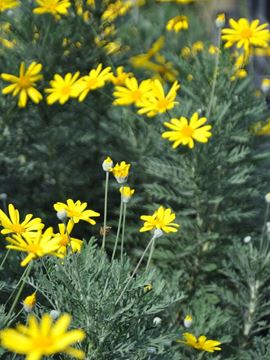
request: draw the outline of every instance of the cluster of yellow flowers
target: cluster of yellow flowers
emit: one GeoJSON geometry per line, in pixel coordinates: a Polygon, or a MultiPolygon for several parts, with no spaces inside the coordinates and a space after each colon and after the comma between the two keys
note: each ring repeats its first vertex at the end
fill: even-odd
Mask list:
{"type": "Polygon", "coordinates": [[[75,202],[68,198],[67,204],[57,202],[54,206],[55,210],[59,212],[64,212],[64,216],[62,219],[62,223],[58,225],[59,232],[55,233],[51,227],[44,230],[44,225],[40,218],[33,218],[33,214],[27,214],[24,220],[20,222],[20,215],[18,210],[11,204],[8,205],[9,216],[0,209],[0,221],[3,228],[0,232],[4,235],[9,235],[5,238],[9,244],[5,247],[8,249],[20,251],[28,254],[21,263],[21,266],[25,266],[33,260],[47,255],[51,255],[62,258],[67,254],[68,248],[73,252],[81,251],[82,241],[70,236],[75,224],[82,220],[94,225],[96,222],[91,218],[101,215],[93,210],[85,210],[88,203],[81,203],[79,200],[75,202]],[[70,218],[66,224],[65,217],[70,218]]]}

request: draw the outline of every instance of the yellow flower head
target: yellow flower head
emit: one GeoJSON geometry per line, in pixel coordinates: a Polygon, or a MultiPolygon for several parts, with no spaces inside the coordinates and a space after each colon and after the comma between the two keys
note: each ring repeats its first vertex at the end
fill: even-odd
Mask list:
{"type": "Polygon", "coordinates": [[[112,22],[119,16],[121,16],[125,15],[132,6],[132,1],[131,3],[130,1],[124,2],[120,0],[116,0],[115,3],[109,4],[107,8],[102,15],[101,19],[105,22],[107,21],[112,22]]]}
{"type": "Polygon", "coordinates": [[[36,14],[40,14],[49,13],[57,17],[63,15],[68,15],[68,9],[71,5],[70,1],[68,0],[35,0],[39,7],[37,7],[32,11],[36,14]]]}
{"type": "Polygon", "coordinates": [[[189,26],[188,20],[187,16],[183,16],[179,15],[169,20],[166,26],[166,29],[169,31],[173,31],[178,32],[181,30],[187,30],[189,26]]]}
{"type": "Polygon", "coordinates": [[[50,357],[54,354],[65,353],[78,359],[84,359],[85,355],[83,351],[70,346],[82,341],[85,337],[85,332],[79,329],[67,331],[71,321],[71,316],[67,314],[61,315],[55,323],[49,314],[44,314],[40,321],[33,315],[29,315],[28,324],[26,325],[19,324],[15,329],[11,328],[7,328],[1,331],[0,332],[1,345],[8,350],[21,355],[25,355],[27,359],[40,360],[43,356],[50,357]]]}
{"type": "Polygon", "coordinates": [[[180,117],[179,119],[174,118],[169,122],[165,122],[164,125],[172,131],[167,131],[162,134],[162,137],[167,139],[173,142],[172,148],[176,148],[180,145],[188,145],[190,149],[194,147],[194,140],[199,142],[206,143],[212,135],[210,131],[213,126],[210,125],[201,126],[206,123],[207,119],[204,117],[199,119],[199,115],[196,111],[192,116],[190,120],[184,117],[180,117]]]}
{"type": "Polygon", "coordinates": [[[47,98],[47,104],[51,105],[58,101],[62,105],[67,102],[71,98],[75,98],[79,96],[80,90],[80,80],[78,80],[80,73],[76,72],[73,76],[70,72],[63,77],[58,74],[54,74],[54,79],[50,81],[51,88],[45,89],[45,92],[49,94],[47,98]]]}
{"type": "Polygon", "coordinates": [[[1,78],[6,81],[12,83],[12,84],[2,89],[2,93],[5,95],[11,92],[14,97],[19,95],[19,99],[18,104],[19,107],[25,107],[27,103],[29,97],[33,102],[37,104],[42,100],[42,96],[40,92],[35,88],[36,82],[42,79],[42,75],[39,73],[42,69],[42,65],[38,63],[34,62],[30,64],[27,70],[25,70],[25,64],[21,63],[19,72],[19,76],[11,75],[13,74],[2,73],[1,78]]]}
{"type": "Polygon", "coordinates": [[[102,64],[99,64],[97,68],[95,69],[90,70],[89,74],[81,78],[80,85],[80,90],[79,101],[82,102],[86,97],[89,92],[98,88],[104,87],[106,80],[107,82],[110,78],[112,73],[111,72],[111,68],[107,67],[102,70],[102,64]]]}
{"type": "Polygon", "coordinates": [[[166,2],[164,3],[168,2],[172,2],[180,4],[189,4],[195,1],[193,0],[157,0],[157,2],[166,2]]]}
{"type": "Polygon", "coordinates": [[[74,223],[78,223],[81,220],[85,221],[91,224],[91,225],[95,225],[96,221],[91,218],[93,217],[97,217],[101,215],[99,213],[92,210],[86,209],[87,208],[87,204],[86,202],[82,203],[78,199],[75,203],[72,199],[67,199],[67,204],[59,202],[58,201],[55,205],[54,203],[54,208],[57,212],[60,211],[65,210],[67,214],[68,217],[72,219],[74,223]]]}
{"type": "Polygon", "coordinates": [[[216,19],[215,23],[216,22],[217,29],[218,28],[222,28],[225,24],[225,14],[223,13],[221,13],[217,15],[216,19]]]}
{"type": "Polygon", "coordinates": [[[234,73],[230,78],[231,81],[235,81],[237,79],[241,79],[246,78],[248,74],[246,70],[244,69],[237,69],[234,73]]]}
{"type": "Polygon", "coordinates": [[[264,125],[263,126],[260,122],[258,125],[255,130],[255,134],[259,136],[265,136],[270,135],[270,119],[269,117],[264,125]]]}
{"type": "Polygon", "coordinates": [[[124,203],[128,203],[131,198],[135,192],[135,190],[130,188],[129,186],[121,186],[119,192],[120,190],[122,202],[124,203]]]}
{"type": "Polygon", "coordinates": [[[23,306],[25,311],[27,312],[31,312],[34,307],[36,304],[36,292],[34,292],[34,293],[26,297],[23,301],[23,306]]]}
{"type": "Polygon", "coordinates": [[[144,232],[159,229],[165,232],[165,233],[176,232],[178,231],[179,225],[172,222],[175,220],[176,216],[172,211],[170,208],[165,209],[165,208],[161,206],[158,210],[155,211],[153,215],[143,215],[139,218],[144,221],[145,221],[143,226],[144,227],[140,228],[140,232],[144,232]]]}
{"type": "Polygon", "coordinates": [[[11,9],[20,5],[20,2],[16,0],[0,0],[0,12],[4,12],[3,11],[11,9]]]}
{"type": "Polygon", "coordinates": [[[201,41],[197,41],[193,43],[191,49],[192,55],[195,56],[200,52],[202,52],[204,49],[204,43],[201,41]]]}
{"type": "Polygon", "coordinates": [[[59,233],[53,235],[53,239],[57,239],[59,247],[57,251],[60,254],[65,256],[67,253],[67,249],[70,248],[72,253],[80,252],[83,242],[84,241],[71,237],[71,233],[74,227],[74,222],[69,220],[67,226],[63,223],[59,224],[58,223],[59,233]]]}
{"type": "Polygon", "coordinates": [[[125,86],[116,86],[113,94],[116,99],[113,103],[115,105],[128,105],[135,104],[136,106],[140,106],[141,102],[152,94],[152,80],[145,80],[143,81],[139,84],[136,78],[132,77],[125,80],[125,86]]]}
{"type": "Polygon", "coordinates": [[[177,90],[181,87],[176,80],[172,86],[167,95],[165,95],[163,87],[160,81],[157,79],[152,81],[152,93],[140,103],[141,109],[137,112],[140,114],[145,114],[150,117],[157,115],[159,113],[163,113],[173,108],[177,102],[174,101],[177,95],[177,90]]]}
{"type": "Polygon", "coordinates": [[[128,164],[124,161],[122,161],[119,165],[118,163],[112,168],[112,172],[115,177],[117,181],[117,182],[121,184],[126,182],[128,177],[131,164],[128,164]]]}
{"type": "Polygon", "coordinates": [[[254,20],[250,23],[248,19],[244,18],[241,18],[237,21],[231,18],[229,21],[231,28],[226,28],[222,30],[222,40],[226,41],[225,48],[228,48],[234,45],[238,48],[243,48],[247,52],[249,52],[251,46],[258,47],[266,47],[269,45],[270,33],[267,28],[269,24],[265,23],[260,25],[260,20],[254,20]]]}
{"type": "Polygon", "coordinates": [[[6,248],[10,249],[24,252],[28,253],[27,257],[21,262],[21,266],[25,266],[34,259],[42,257],[46,255],[51,255],[59,257],[64,257],[57,253],[59,247],[59,243],[58,239],[53,239],[53,233],[52,228],[47,228],[43,234],[41,231],[34,233],[25,233],[21,235],[14,235],[11,237],[7,237],[6,240],[12,245],[7,245],[6,248]]]}
{"type": "Polygon", "coordinates": [[[192,347],[197,350],[200,350],[210,352],[219,351],[222,349],[218,346],[221,344],[219,341],[213,340],[207,340],[206,336],[201,336],[197,339],[193,334],[189,333],[185,333],[183,334],[185,341],[179,341],[177,342],[181,342],[188,346],[192,347]]]}
{"type": "Polygon", "coordinates": [[[110,80],[114,85],[124,85],[126,79],[131,77],[134,75],[130,72],[128,72],[128,73],[124,71],[124,67],[122,66],[118,66],[116,70],[116,75],[112,74],[111,73],[110,80]]]}
{"type": "Polygon", "coordinates": [[[9,204],[8,208],[9,214],[9,218],[1,209],[0,212],[0,221],[2,228],[1,233],[5,235],[8,234],[14,233],[15,234],[20,235],[37,231],[42,230],[44,226],[45,225],[41,223],[41,218],[33,218],[33,214],[27,214],[25,218],[21,223],[20,220],[20,215],[18,210],[11,204],[9,204]]]}
{"type": "Polygon", "coordinates": [[[112,170],[113,164],[113,160],[108,156],[103,162],[102,166],[103,170],[107,172],[112,170]]]}
{"type": "Polygon", "coordinates": [[[219,51],[219,48],[218,47],[214,45],[210,45],[208,49],[208,53],[212,55],[216,55],[219,51]]]}
{"type": "Polygon", "coordinates": [[[144,286],[143,289],[144,287],[144,292],[147,293],[153,290],[153,285],[149,283],[149,284],[144,285],[144,286]]]}

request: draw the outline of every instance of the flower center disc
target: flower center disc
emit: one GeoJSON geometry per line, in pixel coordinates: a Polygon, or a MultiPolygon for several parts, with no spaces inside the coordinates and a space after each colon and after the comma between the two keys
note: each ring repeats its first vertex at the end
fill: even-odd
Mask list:
{"type": "Polygon", "coordinates": [[[183,127],[181,131],[181,134],[185,137],[192,137],[192,136],[194,132],[194,130],[189,126],[185,126],[187,127],[183,127]]]}
{"type": "Polygon", "coordinates": [[[249,28],[245,28],[247,29],[242,30],[241,34],[242,38],[249,39],[252,35],[252,30],[249,28]]]}

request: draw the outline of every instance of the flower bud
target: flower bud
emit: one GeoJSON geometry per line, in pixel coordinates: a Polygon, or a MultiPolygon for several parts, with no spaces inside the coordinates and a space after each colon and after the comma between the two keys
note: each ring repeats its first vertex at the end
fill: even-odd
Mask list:
{"type": "Polygon", "coordinates": [[[153,320],[153,324],[156,326],[160,325],[162,321],[163,320],[159,317],[155,317],[153,320]]]}
{"type": "Polygon", "coordinates": [[[267,193],[265,196],[265,200],[269,205],[270,201],[270,193],[267,193]]]}
{"type": "Polygon", "coordinates": [[[252,238],[250,237],[252,236],[246,236],[243,240],[243,242],[247,244],[248,243],[250,242],[252,238]]]}
{"type": "Polygon", "coordinates": [[[1,193],[0,196],[1,201],[2,200],[6,200],[7,198],[7,194],[5,193],[1,193]]]}
{"type": "Polygon", "coordinates": [[[57,310],[52,310],[51,312],[50,310],[50,315],[53,320],[55,320],[60,316],[61,312],[57,310]]]}
{"type": "Polygon", "coordinates": [[[63,222],[65,222],[67,218],[67,212],[65,210],[61,210],[57,212],[56,215],[59,220],[63,222]]]}
{"type": "Polygon", "coordinates": [[[223,13],[219,13],[221,14],[218,14],[215,21],[217,28],[221,28],[224,27],[225,23],[225,14],[223,13]]]}
{"type": "Polygon", "coordinates": [[[113,162],[111,158],[109,157],[108,157],[103,161],[102,166],[103,170],[106,172],[112,171],[111,170],[113,166],[113,162]]]}
{"type": "Polygon", "coordinates": [[[121,186],[120,191],[121,195],[121,199],[123,203],[128,203],[131,198],[133,195],[135,191],[136,190],[132,189],[128,186],[121,186]]]}
{"type": "Polygon", "coordinates": [[[264,78],[261,83],[261,89],[264,93],[268,93],[270,89],[270,79],[264,78]]]}
{"type": "Polygon", "coordinates": [[[191,325],[193,320],[191,316],[189,315],[187,315],[184,320],[184,324],[185,328],[189,328],[191,325]]]}
{"type": "Polygon", "coordinates": [[[26,297],[23,301],[23,306],[24,310],[28,313],[32,312],[33,309],[36,304],[36,292],[35,292],[31,295],[26,297]]]}

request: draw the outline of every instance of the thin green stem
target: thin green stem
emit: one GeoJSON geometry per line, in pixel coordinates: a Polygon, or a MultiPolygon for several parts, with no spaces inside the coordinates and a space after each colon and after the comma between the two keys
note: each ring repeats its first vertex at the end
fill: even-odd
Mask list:
{"type": "Polygon", "coordinates": [[[262,232],[260,240],[260,251],[262,251],[263,243],[264,238],[266,229],[266,225],[269,214],[269,211],[270,205],[267,201],[267,205],[265,213],[264,221],[262,229],[262,232]]]}
{"type": "Polygon", "coordinates": [[[123,211],[123,203],[121,199],[120,210],[119,219],[117,232],[114,248],[112,256],[111,261],[114,259],[116,252],[119,238],[121,227],[123,211]]]}
{"type": "Polygon", "coordinates": [[[154,241],[155,240],[155,236],[153,236],[149,242],[143,253],[136,266],[132,274],[129,278],[126,284],[118,298],[115,304],[117,305],[119,301],[120,301],[129,285],[131,281],[137,272],[147,252],[154,241]]]}
{"type": "Polygon", "coordinates": [[[209,118],[209,116],[210,116],[213,104],[215,92],[217,81],[218,72],[220,55],[221,36],[221,29],[218,29],[218,47],[217,45],[218,50],[216,54],[215,60],[215,64],[214,71],[212,87],[211,92],[210,99],[207,111],[207,113],[206,117],[209,118]]]}
{"type": "Polygon", "coordinates": [[[123,261],[124,245],[125,226],[126,219],[126,215],[127,203],[123,203],[123,216],[122,229],[121,246],[121,262],[123,261]]]}
{"type": "Polygon", "coordinates": [[[0,267],[0,271],[2,269],[10,252],[11,251],[9,248],[5,255],[2,261],[0,267]]]}
{"type": "Polygon", "coordinates": [[[25,271],[22,276],[19,282],[21,282],[21,284],[16,296],[8,313],[7,318],[9,319],[13,312],[17,304],[22,292],[25,285],[26,280],[29,274],[32,267],[32,262],[30,262],[25,270],[25,271]]]}
{"type": "Polygon", "coordinates": [[[155,246],[155,239],[154,239],[151,246],[149,255],[146,268],[146,272],[147,272],[151,263],[152,257],[154,252],[155,246]]]}
{"type": "Polygon", "coordinates": [[[105,250],[106,236],[107,217],[107,209],[108,197],[108,193],[109,175],[109,171],[106,171],[105,191],[104,200],[104,215],[103,232],[102,249],[105,250]]]}
{"type": "Polygon", "coordinates": [[[27,271],[28,267],[27,266],[24,270],[24,271],[21,277],[13,290],[9,296],[5,304],[5,306],[7,305],[10,299],[11,299],[15,292],[18,287],[19,286],[27,271]]]}

